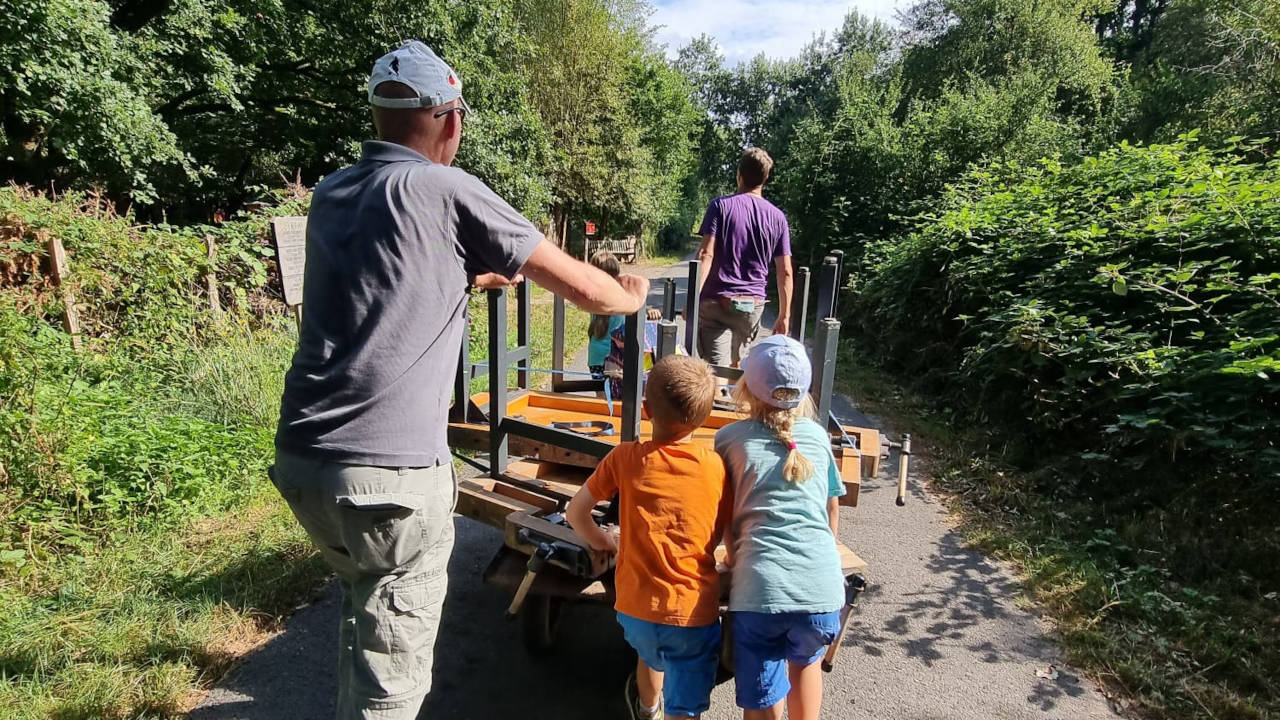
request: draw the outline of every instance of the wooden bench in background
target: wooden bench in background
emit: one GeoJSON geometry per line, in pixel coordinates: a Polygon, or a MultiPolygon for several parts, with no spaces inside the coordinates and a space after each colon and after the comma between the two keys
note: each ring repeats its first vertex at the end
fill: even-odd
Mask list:
{"type": "Polygon", "coordinates": [[[622,238],[610,238],[598,240],[595,250],[606,250],[613,253],[620,262],[634,263],[636,261],[638,240],[635,235],[622,238]]]}

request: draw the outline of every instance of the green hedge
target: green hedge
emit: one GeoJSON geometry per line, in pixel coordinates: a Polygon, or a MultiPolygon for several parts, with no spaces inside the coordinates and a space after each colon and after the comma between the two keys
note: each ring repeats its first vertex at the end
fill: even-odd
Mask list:
{"type": "Polygon", "coordinates": [[[1050,160],[1032,168],[1006,162],[975,171],[947,190],[935,213],[917,219],[911,235],[870,247],[870,275],[860,279],[853,315],[864,345],[913,375],[960,416],[1013,428],[1039,459],[1057,452],[1077,470],[1068,480],[1129,477],[1108,487],[1163,486],[1199,477],[1234,478],[1253,490],[1280,490],[1280,182],[1280,163],[1249,162],[1254,147],[1242,144],[1216,151],[1198,147],[1192,134],[1175,144],[1141,147],[1123,145],[1069,167],[1050,160]]]}
{"type": "Polygon", "coordinates": [[[58,553],[60,549],[92,547],[115,531],[178,522],[239,504],[261,483],[270,453],[281,380],[292,350],[292,332],[275,332],[286,314],[273,278],[274,251],[267,232],[270,214],[300,214],[306,207],[304,192],[281,193],[278,207],[216,226],[139,226],[91,196],[71,194],[55,199],[18,188],[0,188],[0,572],[32,560],[31,553],[58,553]],[[76,352],[60,324],[64,293],[50,282],[44,246],[47,238],[58,237],[66,248],[71,272],[66,283],[75,299],[83,333],[83,348],[76,352]],[[224,312],[217,320],[211,313],[205,275],[213,269],[224,312]],[[206,257],[205,237],[213,236],[219,252],[212,265],[206,257]]]}

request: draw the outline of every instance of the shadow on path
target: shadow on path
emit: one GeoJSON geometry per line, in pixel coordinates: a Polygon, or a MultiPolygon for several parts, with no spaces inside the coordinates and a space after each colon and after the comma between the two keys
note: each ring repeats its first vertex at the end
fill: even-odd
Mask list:
{"type": "MultiPolygon", "coordinates": [[[[635,661],[608,607],[569,605],[563,614],[559,644],[547,658],[531,659],[521,644],[518,625],[502,619],[509,599],[504,592],[481,584],[482,568],[501,543],[501,533],[464,518],[455,518],[456,542],[449,569],[450,584],[438,638],[433,688],[419,716],[425,718],[555,717],[570,720],[595,720],[602,712],[622,715],[622,683],[635,661]]],[[[336,582],[330,582],[320,600],[299,610],[287,623],[285,630],[256,651],[190,715],[191,720],[296,720],[332,717],[336,684],[338,590],[336,582]]]]}

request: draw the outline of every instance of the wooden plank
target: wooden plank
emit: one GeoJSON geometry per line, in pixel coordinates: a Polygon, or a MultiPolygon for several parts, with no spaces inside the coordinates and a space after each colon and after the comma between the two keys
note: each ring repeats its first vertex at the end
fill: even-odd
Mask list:
{"type": "Polygon", "coordinates": [[[837,548],[840,554],[842,569],[843,573],[847,576],[853,573],[867,574],[868,568],[867,563],[851,549],[846,546],[842,543],[837,543],[837,548]]]}
{"type": "Polygon", "coordinates": [[[508,465],[510,470],[525,476],[569,486],[581,486],[591,474],[590,469],[573,467],[547,461],[515,460],[508,465]]]}
{"type": "Polygon", "coordinates": [[[875,477],[879,474],[881,453],[880,434],[879,430],[872,428],[865,428],[853,426],[844,426],[845,431],[851,436],[857,438],[858,444],[862,457],[862,477],[875,477]]]}
{"type": "MultiPolygon", "coordinates": [[[[605,399],[558,393],[531,391],[511,400],[508,406],[508,416],[518,416],[526,422],[549,427],[556,422],[604,421],[614,426],[614,434],[597,436],[601,441],[617,444],[621,436],[621,405],[615,400],[612,415],[605,399]]],[[[540,468],[549,464],[591,469],[598,464],[599,458],[542,442],[512,435],[510,439],[510,451],[513,456],[523,456],[540,462],[540,468]]],[[[880,433],[877,429],[845,426],[844,431],[857,441],[861,454],[861,477],[874,477],[880,470],[880,433]]],[[[450,423],[449,442],[453,447],[485,451],[488,447],[488,425],[450,423]]],[[[691,441],[712,448],[716,429],[741,419],[739,414],[727,411],[714,411],[707,421],[691,435],[691,441]]],[[[652,437],[652,424],[642,415],[640,438],[646,440],[652,437]]],[[[488,404],[488,393],[479,393],[471,397],[473,403],[482,408],[488,404]]],[[[841,473],[849,484],[858,482],[852,472],[841,465],[841,473]]],[[[544,471],[532,472],[526,467],[520,470],[521,474],[538,478],[544,471]]],[[[847,504],[856,504],[856,494],[851,486],[847,504]]],[[[581,485],[576,479],[556,479],[570,484],[581,485]]],[[[837,447],[841,438],[832,438],[837,447]]]]}
{"type": "Polygon", "coordinates": [[[491,491],[495,493],[527,504],[535,507],[542,512],[554,512],[560,509],[562,503],[554,499],[541,495],[521,487],[498,481],[492,481],[491,491]]]}
{"type": "MultiPolygon", "coordinates": [[[[550,463],[583,468],[593,468],[600,462],[598,457],[561,448],[534,440],[513,435],[509,437],[509,452],[514,456],[544,460],[550,463]]],[[[448,427],[448,443],[452,448],[488,452],[489,426],[470,423],[450,423],[448,427]]]]}
{"type": "Polygon", "coordinates": [[[836,457],[840,475],[846,490],[846,494],[840,498],[840,505],[850,507],[856,507],[858,503],[862,466],[859,453],[854,449],[843,445],[837,447],[836,457]]]}
{"type": "Polygon", "coordinates": [[[568,503],[577,492],[577,486],[566,486],[551,482],[522,475],[509,469],[503,473],[503,479],[513,486],[520,487],[533,492],[544,495],[548,498],[561,503],[568,503]]]}
{"type": "Polygon", "coordinates": [[[538,511],[536,506],[493,492],[491,481],[487,487],[483,482],[475,480],[461,480],[459,484],[458,502],[455,512],[499,529],[506,529],[506,518],[514,513],[525,513],[538,511]]]}
{"type": "MultiPolygon", "coordinates": [[[[841,562],[842,574],[846,576],[855,573],[865,574],[869,566],[853,551],[842,543],[837,542],[837,548],[841,562]]],[[[723,545],[718,545],[714,554],[719,574],[720,573],[723,584],[729,582],[731,577],[731,569],[723,564],[728,553],[723,545]]]]}
{"type": "MultiPolygon", "coordinates": [[[[603,398],[581,396],[556,393],[534,391],[529,393],[527,406],[531,408],[542,408],[597,415],[606,418],[611,416],[608,402],[603,398]]],[[[741,419],[741,415],[732,411],[714,410],[703,424],[704,428],[717,429],[741,419]]],[[[619,399],[614,398],[612,417],[621,417],[621,404],[619,399]]],[[[649,420],[647,413],[642,413],[642,419],[649,420]]]]}

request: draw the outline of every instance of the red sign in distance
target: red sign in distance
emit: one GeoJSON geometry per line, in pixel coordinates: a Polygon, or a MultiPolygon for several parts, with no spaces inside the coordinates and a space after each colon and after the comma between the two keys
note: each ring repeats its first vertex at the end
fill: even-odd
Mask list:
{"type": "Polygon", "coordinates": [[[596,224],[590,220],[585,223],[585,235],[594,235],[596,232],[596,224]]]}

